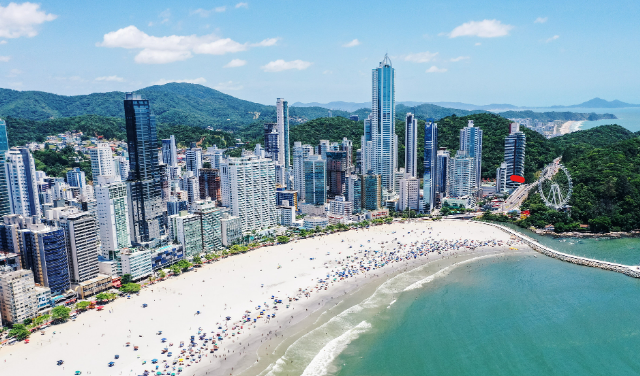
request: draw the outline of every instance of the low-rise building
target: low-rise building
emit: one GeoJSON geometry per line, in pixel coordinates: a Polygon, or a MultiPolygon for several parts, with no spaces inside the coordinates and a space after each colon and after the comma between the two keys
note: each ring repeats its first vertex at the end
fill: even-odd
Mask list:
{"type": "Polygon", "coordinates": [[[150,251],[151,264],[154,271],[165,268],[167,268],[173,264],[185,258],[182,245],[178,244],[171,244],[150,251]]]}
{"type": "Polygon", "coordinates": [[[98,276],[85,281],[80,282],[76,284],[72,284],[72,288],[77,294],[80,299],[85,299],[90,296],[92,296],[101,292],[109,290],[112,286],[112,277],[107,275],[98,274],[98,276]]]}
{"type": "Polygon", "coordinates": [[[52,307],[52,303],[51,288],[46,287],[35,286],[35,294],[37,305],[37,311],[42,312],[52,307]]]}
{"type": "Polygon", "coordinates": [[[122,268],[122,275],[127,274],[131,275],[131,280],[136,281],[151,275],[153,271],[152,267],[150,250],[144,249],[123,249],[120,253],[120,257],[122,268]]]}
{"type": "Polygon", "coordinates": [[[308,216],[304,218],[303,228],[307,230],[313,230],[317,228],[318,227],[323,228],[327,227],[329,223],[327,217],[309,216],[308,216]]]}
{"type": "Polygon", "coordinates": [[[242,231],[242,223],[239,217],[231,216],[227,214],[221,219],[222,242],[224,246],[228,246],[233,244],[242,239],[243,234],[242,231]]]}

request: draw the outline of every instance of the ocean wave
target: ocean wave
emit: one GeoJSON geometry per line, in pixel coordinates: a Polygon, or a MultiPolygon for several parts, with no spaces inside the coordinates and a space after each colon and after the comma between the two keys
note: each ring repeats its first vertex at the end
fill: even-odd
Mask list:
{"type": "Polygon", "coordinates": [[[403,291],[409,291],[423,287],[426,284],[431,282],[437,278],[445,276],[452,270],[458,266],[468,263],[477,261],[478,260],[491,257],[499,256],[501,254],[490,254],[469,259],[459,262],[453,264],[440,270],[437,272],[429,276],[406,287],[403,291]]]}
{"type": "Polygon", "coordinates": [[[371,328],[371,324],[365,321],[361,321],[358,325],[336,338],[327,343],[313,359],[305,369],[302,376],[323,376],[329,374],[329,368],[334,360],[351,342],[359,337],[363,333],[371,328]]]}

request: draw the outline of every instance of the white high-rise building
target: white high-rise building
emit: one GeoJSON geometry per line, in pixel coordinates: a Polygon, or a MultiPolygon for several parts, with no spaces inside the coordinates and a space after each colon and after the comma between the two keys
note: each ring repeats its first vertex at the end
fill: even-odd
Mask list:
{"type": "Polygon", "coordinates": [[[207,152],[206,154],[209,158],[211,164],[211,168],[218,169],[220,168],[220,163],[223,157],[224,151],[227,149],[219,149],[216,145],[212,145],[214,146],[207,148],[207,152]]]}
{"type": "Polygon", "coordinates": [[[221,177],[222,205],[228,207],[231,215],[240,218],[243,231],[257,230],[274,226],[278,223],[277,216],[275,186],[275,168],[272,160],[255,156],[245,156],[238,158],[228,158],[221,161],[221,177]]]}
{"type": "Polygon", "coordinates": [[[474,197],[477,190],[476,185],[476,170],[477,166],[475,158],[469,156],[467,152],[459,150],[454,158],[451,158],[451,165],[450,169],[451,175],[451,183],[450,196],[455,197],[466,197],[464,196],[474,197]]]}
{"type": "Polygon", "coordinates": [[[508,192],[507,183],[508,176],[507,175],[508,167],[506,162],[502,162],[500,166],[496,170],[496,194],[499,194],[508,192]]]}
{"type": "Polygon", "coordinates": [[[278,138],[278,156],[277,161],[287,169],[291,166],[290,159],[289,126],[289,117],[288,102],[282,98],[278,98],[276,105],[277,131],[279,135],[278,138]]]}
{"type": "Polygon", "coordinates": [[[405,136],[405,173],[412,177],[417,177],[417,118],[411,113],[407,113],[406,117],[405,136]]]}
{"type": "Polygon", "coordinates": [[[193,175],[193,173],[189,170],[188,175],[185,179],[185,189],[188,196],[188,200],[189,204],[193,204],[195,202],[200,200],[200,191],[199,178],[193,175]]]}
{"type": "Polygon", "coordinates": [[[98,242],[99,230],[94,215],[88,212],[79,212],[71,210],[52,213],[59,226],[65,230],[65,236],[67,240],[67,247],[69,258],[71,283],[77,283],[83,282],[97,277],[99,272],[98,255],[98,242]]]}
{"type": "Polygon", "coordinates": [[[131,245],[129,229],[128,205],[126,183],[120,181],[119,176],[103,176],[98,176],[98,183],[95,187],[95,192],[97,204],[97,217],[103,256],[112,260],[116,252],[123,248],[129,248],[131,245]]]}
{"type": "Polygon", "coordinates": [[[5,171],[11,208],[11,213],[26,216],[42,216],[38,193],[34,160],[28,148],[21,147],[19,148],[11,148],[5,155],[5,171]]]}
{"type": "Polygon", "coordinates": [[[109,144],[103,142],[98,144],[96,148],[93,148],[89,150],[91,160],[91,164],[93,179],[97,180],[98,176],[104,175],[107,176],[111,176],[116,175],[114,168],[113,152],[109,144]]]}
{"type": "Polygon", "coordinates": [[[0,271],[0,314],[3,323],[21,323],[27,319],[34,318],[38,312],[38,308],[36,296],[36,292],[33,274],[31,270],[21,269],[14,271],[0,271]]]}
{"type": "Polygon", "coordinates": [[[371,137],[373,142],[374,152],[374,172],[381,176],[381,181],[383,190],[394,192],[394,174],[397,168],[397,136],[395,130],[395,71],[388,56],[386,54],[384,59],[379,65],[379,67],[372,70],[372,100],[371,137]]]}
{"type": "Polygon", "coordinates": [[[406,210],[410,210],[419,211],[419,195],[420,197],[419,189],[420,183],[418,179],[407,174],[404,178],[400,180],[399,189],[398,210],[402,211],[406,210]]]}
{"type": "Polygon", "coordinates": [[[129,167],[129,162],[127,158],[123,156],[118,156],[114,158],[114,174],[119,174],[122,181],[126,181],[128,178],[130,166],[129,167]]]}

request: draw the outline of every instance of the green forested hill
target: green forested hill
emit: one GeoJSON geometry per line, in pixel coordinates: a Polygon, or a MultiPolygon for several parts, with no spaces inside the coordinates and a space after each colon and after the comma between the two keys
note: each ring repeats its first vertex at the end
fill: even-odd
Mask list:
{"type": "MultiPolygon", "coordinates": [[[[17,146],[24,145],[29,142],[44,142],[47,136],[70,131],[81,131],[88,137],[101,136],[109,140],[126,140],[125,120],[120,118],[92,115],[73,117],[41,121],[18,119],[10,117],[6,118],[8,139],[11,146],[17,146]]],[[[222,148],[233,145],[235,141],[232,133],[217,131],[211,131],[198,127],[159,123],[158,127],[159,139],[166,138],[173,134],[180,145],[187,146],[191,142],[203,141],[201,146],[206,147],[215,144],[222,148]]]]}
{"type": "Polygon", "coordinates": [[[589,129],[572,133],[557,137],[549,140],[550,144],[556,149],[560,151],[563,156],[563,161],[568,161],[581,156],[585,154],[592,149],[597,148],[605,147],[624,140],[633,138],[639,136],[619,125],[604,125],[589,129]]]}

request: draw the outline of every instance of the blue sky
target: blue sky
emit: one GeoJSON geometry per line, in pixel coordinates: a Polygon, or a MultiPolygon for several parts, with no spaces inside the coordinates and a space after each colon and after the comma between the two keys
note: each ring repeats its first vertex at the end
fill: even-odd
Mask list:
{"type": "Polygon", "coordinates": [[[101,2],[68,0],[37,3],[0,3],[0,87],[22,90],[38,90],[68,95],[119,90],[133,90],[158,83],[184,80],[212,87],[239,98],[272,105],[279,96],[292,102],[370,101],[371,71],[388,52],[396,69],[396,98],[400,101],[457,101],[478,104],[501,103],[535,106],[578,103],[597,96],[640,104],[640,4],[637,0],[499,1],[333,1],[274,0],[270,1],[107,1],[101,2]]]}

